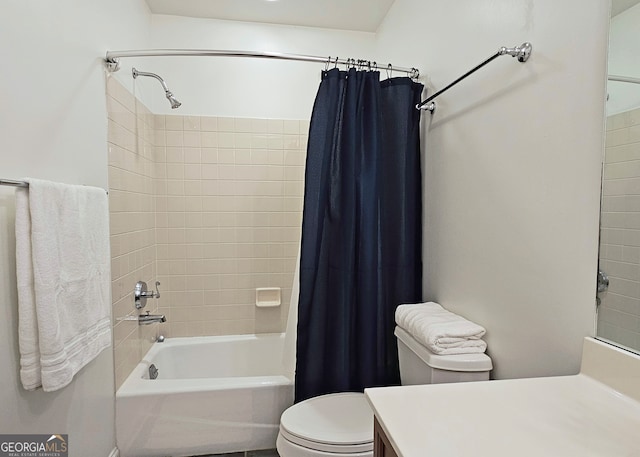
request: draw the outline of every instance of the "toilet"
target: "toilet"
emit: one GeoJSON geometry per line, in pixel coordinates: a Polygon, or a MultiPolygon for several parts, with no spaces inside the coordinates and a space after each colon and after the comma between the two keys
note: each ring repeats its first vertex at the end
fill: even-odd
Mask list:
{"type": "MultiPolygon", "coordinates": [[[[363,393],[346,392],[324,395],[308,399],[290,407],[282,414],[276,446],[280,457],[369,457],[373,457],[373,413],[363,393]]],[[[491,359],[484,353],[447,355],[436,355],[400,327],[396,327],[395,332],[398,342],[399,365],[402,385],[409,385],[488,380],[492,365],[491,359]]]]}

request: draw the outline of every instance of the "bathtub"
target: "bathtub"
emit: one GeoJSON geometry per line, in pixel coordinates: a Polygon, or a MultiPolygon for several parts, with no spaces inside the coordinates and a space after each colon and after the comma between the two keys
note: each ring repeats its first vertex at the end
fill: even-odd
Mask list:
{"type": "Polygon", "coordinates": [[[293,403],[293,382],[283,374],[283,360],[284,334],[264,334],[205,337],[167,338],[163,343],[155,343],[116,393],[116,435],[121,457],[177,457],[275,448],[281,413],[293,403]],[[158,377],[150,380],[149,367],[153,363],[158,370],[158,377]]]}

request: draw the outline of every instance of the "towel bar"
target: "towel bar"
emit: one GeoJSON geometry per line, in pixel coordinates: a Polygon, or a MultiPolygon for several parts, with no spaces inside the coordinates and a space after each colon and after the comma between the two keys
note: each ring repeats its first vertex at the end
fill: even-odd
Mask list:
{"type": "Polygon", "coordinates": [[[10,180],[6,179],[0,179],[0,185],[10,186],[19,187],[27,187],[29,186],[27,182],[23,181],[10,180]]]}
{"type": "MultiPolygon", "coordinates": [[[[0,185],[18,187],[24,188],[28,188],[29,187],[29,183],[25,181],[14,180],[6,179],[0,179],[0,185]]],[[[108,190],[104,190],[108,195],[108,190]]]]}

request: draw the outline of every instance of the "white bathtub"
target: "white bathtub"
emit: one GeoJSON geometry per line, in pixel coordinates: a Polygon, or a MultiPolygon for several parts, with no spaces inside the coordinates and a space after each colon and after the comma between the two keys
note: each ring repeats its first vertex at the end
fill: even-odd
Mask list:
{"type": "Polygon", "coordinates": [[[116,429],[117,443],[122,457],[176,457],[275,448],[281,413],[293,403],[293,382],[283,375],[282,361],[284,334],[266,334],[207,337],[169,338],[162,343],[156,342],[116,393],[116,429]],[[149,365],[154,363],[159,373],[156,380],[149,379],[149,365]]]}

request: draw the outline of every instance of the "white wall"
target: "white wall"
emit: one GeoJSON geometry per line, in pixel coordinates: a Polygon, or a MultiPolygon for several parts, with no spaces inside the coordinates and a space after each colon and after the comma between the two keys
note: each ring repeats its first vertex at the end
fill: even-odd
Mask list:
{"type": "MultiPolygon", "coordinates": [[[[640,78],[640,29],[640,3],[611,19],[609,51],[609,74],[613,75],[640,78]]],[[[609,82],[607,90],[610,98],[607,103],[607,114],[612,115],[640,107],[640,84],[617,82],[609,82]]]]}
{"type": "Polygon", "coordinates": [[[501,46],[514,46],[530,40],[534,53],[525,65],[505,55],[440,97],[434,118],[425,115],[424,195],[425,209],[424,242],[424,296],[487,327],[488,350],[495,363],[494,378],[507,378],[578,373],[583,337],[594,333],[599,197],[603,131],[605,72],[609,2],[600,0],[459,0],[451,3],[432,0],[396,0],[378,33],[378,58],[414,65],[430,77],[433,87],[441,88],[496,51],[501,46]]]}
{"type": "MultiPolygon", "coordinates": [[[[276,61],[245,58],[163,57],[164,58],[122,59],[123,71],[129,73],[132,65],[141,70],[160,74],[166,81],[170,89],[183,104],[178,110],[171,110],[158,82],[148,78],[136,80],[136,88],[152,88],[151,99],[144,100],[155,114],[170,114],[282,119],[309,119],[324,64],[317,63],[276,61]]],[[[184,48],[259,51],[339,57],[369,58],[373,55],[375,34],[370,33],[204,19],[199,19],[160,15],[153,15],[152,48],[184,48]]]]}
{"type": "MultiPolygon", "coordinates": [[[[28,176],[64,182],[107,187],[107,123],[104,76],[101,58],[108,48],[145,47],[151,14],[142,0],[65,0],[53,2],[11,0],[3,3],[0,19],[0,51],[3,61],[0,83],[3,108],[0,112],[1,178],[17,179],[28,176]]],[[[0,187],[0,364],[3,368],[0,377],[0,432],[5,433],[69,433],[70,457],[107,456],[115,446],[113,360],[112,350],[107,350],[78,374],[71,385],[55,393],[25,392],[19,384],[19,364],[17,338],[17,300],[15,270],[14,201],[12,188],[0,187]]]]}

